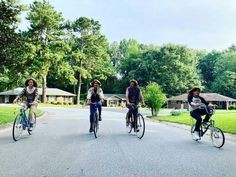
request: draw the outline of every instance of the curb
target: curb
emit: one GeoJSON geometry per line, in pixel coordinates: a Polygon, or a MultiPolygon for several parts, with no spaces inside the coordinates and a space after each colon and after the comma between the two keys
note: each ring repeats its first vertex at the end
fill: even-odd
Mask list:
{"type": "MultiPolygon", "coordinates": [[[[11,129],[13,125],[13,122],[9,123],[1,125],[0,126],[0,132],[3,131],[11,129]]],[[[41,114],[38,118],[37,116],[37,120],[39,117],[41,121],[48,113],[49,112],[43,112],[42,115],[41,114]]]]}
{"type": "MultiPolygon", "coordinates": [[[[163,124],[174,127],[184,129],[188,131],[190,131],[190,128],[191,126],[185,124],[181,124],[170,122],[155,120],[150,118],[146,116],[146,120],[147,119],[153,122],[157,122],[163,124]]],[[[227,133],[224,133],[226,141],[227,140],[235,143],[236,141],[236,135],[227,133]]]]}

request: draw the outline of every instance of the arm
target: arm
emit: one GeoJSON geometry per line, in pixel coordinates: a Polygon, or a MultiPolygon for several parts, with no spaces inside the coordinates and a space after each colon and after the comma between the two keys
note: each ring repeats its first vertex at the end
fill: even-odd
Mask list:
{"type": "Polygon", "coordinates": [[[87,103],[90,104],[91,103],[92,89],[93,88],[90,88],[87,93],[87,103]]]}
{"type": "Polygon", "coordinates": [[[128,87],[126,90],[126,101],[127,105],[131,104],[129,102],[128,91],[128,87]]]}
{"type": "Polygon", "coordinates": [[[140,89],[140,97],[143,105],[145,105],[144,97],[140,89]]]}
{"type": "Polygon", "coordinates": [[[38,89],[36,87],[35,90],[36,88],[35,93],[35,97],[34,102],[37,102],[38,98],[39,100],[39,96],[38,89]]]}
{"type": "Polygon", "coordinates": [[[14,103],[15,103],[25,95],[26,89],[25,87],[15,99],[13,102],[14,103]]]}
{"type": "Polygon", "coordinates": [[[188,98],[188,102],[190,106],[199,106],[199,104],[198,103],[194,103],[192,99],[194,98],[191,96],[189,97],[188,98]]]}
{"type": "Polygon", "coordinates": [[[207,106],[210,104],[202,97],[200,97],[202,103],[206,105],[207,106]]]}
{"type": "Polygon", "coordinates": [[[100,98],[103,103],[104,100],[104,94],[102,88],[100,91],[100,98]]]}

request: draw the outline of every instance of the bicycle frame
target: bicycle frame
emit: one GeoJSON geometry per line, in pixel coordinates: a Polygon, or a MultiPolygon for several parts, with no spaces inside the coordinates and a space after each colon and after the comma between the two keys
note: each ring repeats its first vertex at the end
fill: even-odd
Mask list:
{"type": "Polygon", "coordinates": [[[206,125],[208,126],[203,128],[205,129],[204,132],[202,126],[203,126],[201,122],[200,130],[201,134],[200,132],[201,136],[202,136],[206,133],[209,128],[213,128],[215,124],[215,121],[211,119],[211,118],[214,114],[215,113],[215,109],[212,109],[212,112],[209,112],[207,108],[208,108],[206,105],[202,106],[205,110],[206,110],[207,114],[211,115],[211,116],[209,120],[209,124],[206,125]]]}
{"type": "Polygon", "coordinates": [[[20,114],[22,114],[23,122],[23,124],[27,127],[29,127],[29,118],[27,118],[26,111],[27,108],[24,106],[22,106],[20,110],[20,114]]]}

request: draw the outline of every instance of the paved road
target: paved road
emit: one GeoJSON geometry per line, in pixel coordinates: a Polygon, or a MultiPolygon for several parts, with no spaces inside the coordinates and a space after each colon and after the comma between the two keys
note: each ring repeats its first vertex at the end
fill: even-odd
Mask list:
{"type": "Polygon", "coordinates": [[[23,139],[14,143],[11,137],[10,130],[5,130],[0,132],[0,177],[193,177],[198,177],[202,176],[211,177],[236,177],[236,143],[227,142],[223,149],[213,148],[207,136],[203,141],[199,143],[192,141],[188,131],[163,124],[147,121],[147,130],[143,139],[139,140],[136,136],[127,134],[124,125],[124,113],[116,112],[104,111],[102,124],[100,128],[100,134],[97,140],[88,133],[88,110],[84,109],[42,108],[49,113],[46,117],[39,120],[35,134],[31,136],[25,135],[23,139]]]}

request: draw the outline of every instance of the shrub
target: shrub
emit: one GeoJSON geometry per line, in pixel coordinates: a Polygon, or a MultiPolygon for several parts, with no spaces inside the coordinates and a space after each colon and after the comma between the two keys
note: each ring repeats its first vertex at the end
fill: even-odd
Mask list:
{"type": "Polygon", "coordinates": [[[230,110],[236,110],[236,105],[231,105],[227,108],[230,110]]]}

